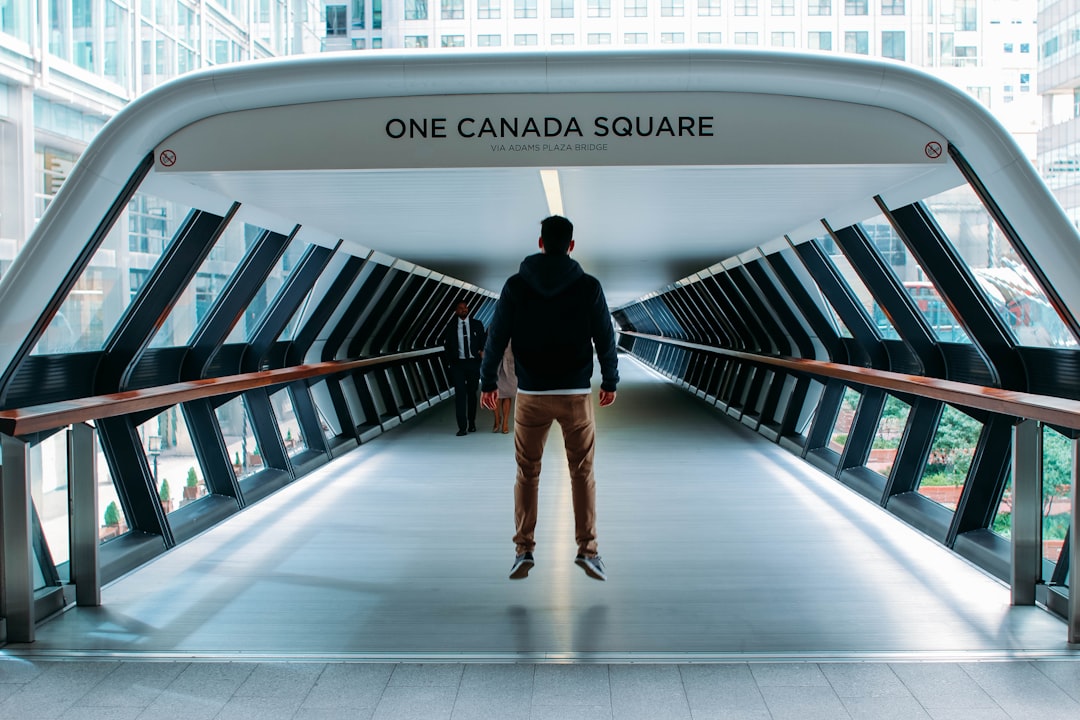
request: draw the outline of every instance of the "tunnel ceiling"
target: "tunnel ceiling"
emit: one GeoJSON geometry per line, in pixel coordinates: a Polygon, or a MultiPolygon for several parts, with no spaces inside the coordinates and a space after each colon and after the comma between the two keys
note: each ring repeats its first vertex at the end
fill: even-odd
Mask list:
{"type": "MultiPolygon", "coordinates": [[[[805,225],[821,236],[820,218],[853,205],[874,211],[868,190],[879,193],[928,174],[926,166],[867,166],[643,167],[559,167],[564,213],[574,221],[577,241],[574,257],[603,281],[611,305],[620,305],[753,247],[767,243],[805,225]]],[[[540,221],[549,211],[538,168],[470,168],[466,169],[193,173],[184,180],[253,206],[268,209],[288,220],[340,237],[354,253],[368,247],[496,292],[524,255],[535,251],[540,221]]]]}

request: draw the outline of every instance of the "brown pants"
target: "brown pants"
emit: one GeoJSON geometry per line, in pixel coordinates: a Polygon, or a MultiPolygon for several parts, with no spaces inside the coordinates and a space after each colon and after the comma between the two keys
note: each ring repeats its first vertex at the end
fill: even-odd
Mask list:
{"type": "Polygon", "coordinates": [[[514,419],[516,460],[518,467],[515,488],[516,553],[533,552],[535,545],[535,529],[537,521],[538,492],[542,457],[548,433],[553,421],[558,422],[562,430],[571,480],[576,540],[579,553],[589,556],[597,555],[596,528],[595,488],[593,464],[595,444],[594,408],[591,394],[557,395],[535,395],[518,393],[514,419]]]}

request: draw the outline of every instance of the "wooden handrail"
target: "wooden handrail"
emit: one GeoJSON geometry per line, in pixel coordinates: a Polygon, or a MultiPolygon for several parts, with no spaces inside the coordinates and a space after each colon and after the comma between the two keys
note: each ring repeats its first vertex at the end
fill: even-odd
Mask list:
{"type": "Polygon", "coordinates": [[[183,382],[155,387],[0,411],[0,433],[16,437],[89,421],[171,406],[179,403],[313,378],[339,374],[367,367],[389,364],[442,353],[442,346],[391,355],[345,361],[330,361],[222,377],[183,382]]]}
{"type": "Polygon", "coordinates": [[[897,392],[926,397],[965,407],[985,410],[999,414],[1036,420],[1053,425],[1076,429],[1080,427],[1080,401],[1057,397],[1009,390],[940,379],[807,359],[762,355],[704,345],[643,333],[623,331],[623,335],[633,336],[759,364],[782,368],[795,373],[828,377],[897,392]]]}

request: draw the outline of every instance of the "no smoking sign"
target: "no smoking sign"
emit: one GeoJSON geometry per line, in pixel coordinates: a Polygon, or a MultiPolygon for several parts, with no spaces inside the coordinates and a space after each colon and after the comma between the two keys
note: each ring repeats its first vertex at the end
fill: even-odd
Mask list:
{"type": "Polygon", "coordinates": [[[165,148],[159,155],[159,162],[166,167],[170,167],[174,165],[177,159],[174,151],[165,148]]]}

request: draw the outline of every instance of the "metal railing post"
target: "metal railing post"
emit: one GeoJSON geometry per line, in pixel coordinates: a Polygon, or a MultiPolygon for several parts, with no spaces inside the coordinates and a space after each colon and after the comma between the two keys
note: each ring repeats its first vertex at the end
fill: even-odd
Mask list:
{"type": "Polygon", "coordinates": [[[1036,587],[1042,580],[1041,524],[1042,464],[1042,436],[1040,423],[1033,420],[1025,420],[1013,427],[1011,540],[1012,552],[1011,575],[1011,601],[1013,605],[1034,605],[1036,598],[1036,587]]]}
{"type": "Polygon", "coordinates": [[[75,586],[76,604],[82,606],[97,606],[101,604],[101,587],[99,567],[98,502],[95,448],[95,429],[88,424],[75,424],[68,429],[68,478],[70,490],[71,514],[71,579],[75,586]]]}
{"type": "Polygon", "coordinates": [[[8,642],[33,643],[35,626],[32,521],[32,504],[28,470],[28,444],[4,433],[0,438],[0,451],[2,455],[2,469],[0,473],[0,548],[2,576],[0,600],[0,611],[6,618],[8,642]]]}

